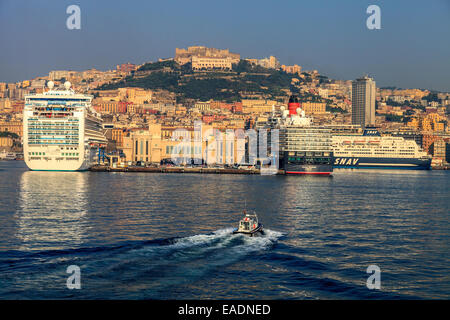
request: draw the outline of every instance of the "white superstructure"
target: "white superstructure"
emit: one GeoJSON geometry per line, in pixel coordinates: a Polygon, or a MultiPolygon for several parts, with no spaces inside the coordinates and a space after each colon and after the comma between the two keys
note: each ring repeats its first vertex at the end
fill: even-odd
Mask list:
{"type": "Polygon", "coordinates": [[[98,148],[106,146],[107,141],[102,132],[102,118],[91,106],[92,96],[75,93],[70,87],[70,83],[66,81],[64,90],[54,90],[52,80],[48,84],[49,90],[41,94],[29,95],[25,97],[23,124],[24,159],[28,167],[32,170],[44,170],[67,171],[88,170],[97,160],[98,148]]]}
{"type": "Polygon", "coordinates": [[[306,117],[305,111],[300,108],[296,109],[296,114],[289,114],[289,110],[284,110],[284,107],[281,107],[282,115],[282,119],[280,122],[280,142],[282,151],[289,152],[290,155],[294,155],[294,152],[302,151],[309,156],[322,156],[329,157],[331,156],[332,148],[331,144],[332,140],[331,129],[324,127],[314,126],[310,117],[306,117]]]}
{"type": "Polygon", "coordinates": [[[332,141],[331,129],[313,125],[313,119],[305,116],[305,111],[300,108],[300,104],[296,95],[292,95],[289,100],[287,111],[284,106],[280,107],[281,117],[275,116],[275,111],[273,108],[273,116],[268,120],[270,127],[279,129],[279,148],[282,167],[287,174],[307,174],[328,175],[332,173],[333,169],[332,165],[333,155],[331,143],[332,141]]]}
{"type": "Polygon", "coordinates": [[[363,157],[386,158],[428,158],[427,154],[420,148],[414,140],[408,139],[404,139],[403,137],[383,136],[372,136],[350,135],[345,136],[336,135],[332,136],[334,155],[336,157],[363,157]]]}

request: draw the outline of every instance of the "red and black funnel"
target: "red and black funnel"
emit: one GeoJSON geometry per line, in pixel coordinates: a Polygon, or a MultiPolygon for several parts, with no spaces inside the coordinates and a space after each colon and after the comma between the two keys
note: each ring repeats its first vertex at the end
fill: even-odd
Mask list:
{"type": "Polygon", "coordinates": [[[297,114],[297,109],[300,108],[300,104],[296,95],[291,95],[289,99],[288,106],[289,111],[289,115],[293,115],[297,114]]]}

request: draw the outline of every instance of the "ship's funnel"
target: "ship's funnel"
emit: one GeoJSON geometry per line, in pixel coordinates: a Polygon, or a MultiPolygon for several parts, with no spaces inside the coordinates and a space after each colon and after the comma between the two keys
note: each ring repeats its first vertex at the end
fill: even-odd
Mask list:
{"type": "Polygon", "coordinates": [[[289,99],[288,107],[289,111],[289,115],[296,115],[297,113],[297,109],[300,108],[300,104],[296,95],[291,95],[289,99]]]}

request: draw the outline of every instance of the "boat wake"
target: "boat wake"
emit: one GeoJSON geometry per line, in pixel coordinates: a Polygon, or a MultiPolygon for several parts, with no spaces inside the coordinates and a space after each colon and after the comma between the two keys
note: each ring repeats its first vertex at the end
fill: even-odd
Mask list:
{"type": "MultiPolygon", "coordinates": [[[[15,253],[15,257],[8,257],[8,266],[4,265],[11,273],[15,267],[27,273],[29,280],[28,285],[22,282],[20,286],[24,291],[46,289],[40,293],[42,298],[64,298],[69,297],[64,287],[66,277],[65,268],[73,263],[81,268],[83,288],[77,295],[81,298],[155,298],[161,298],[176,288],[213,274],[222,272],[226,266],[248,258],[256,259],[270,249],[283,234],[279,232],[265,229],[265,234],[259,237],[250,237],[240,234],[232,234],[233,228],[218,230],[209,234],[202,234],[179,238],[160,239],[154,240],[135,242],[112,247],[86,248],[42,251],[34,253],[20,253],[20,257],[15,253]],[[55,282],[55,277],[61,279],[55,282]],[[53,284],[49,285],[50,278],[53,284]]],[[[20,291],[15,291],[16,295],[10,297],[20,298],[20,291]]],[[[12,284],[19,280],[10,278],[8,282],[12,284]]]]}
{"type": "MultiPolygon", "coordinates": [[[[127,297],[133,296],[133,292],[141,298],[144,290],[146,297],[160,297],[172,287],[191,282],[216,272],[220,272],[226,266],[242,260],[251,255],[253,259],[271,248],[281,236],[280,232],[269,230],[265,230],[265,235],[258,237],[250,237],[240,234],[232,234],[233,228],[218,230],[210,234],[203,234],[148,243],[141,247],[126,251],[114,256],[111,260],[101,261],[104,266],[101,272],[92,274],[92,278],[98,278],[106,274],[109,280],[112,275],[122,285],[126,285],[127,297]]],[[[105,280],[104,287],[111,287],[110,283],[105,280]]],[[[105,288],[98,288],[101,292],[105,288]]]]}

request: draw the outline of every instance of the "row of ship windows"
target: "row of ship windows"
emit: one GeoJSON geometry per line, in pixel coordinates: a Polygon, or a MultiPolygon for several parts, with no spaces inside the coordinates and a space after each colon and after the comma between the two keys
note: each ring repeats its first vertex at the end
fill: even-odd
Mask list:
{"type": "Polygon", "coordinates": [[[54,128],[67,127],[71,127],[78,128],[80,124],[76,123],[57,123],[53,124],[37,123],[30,123],[29,121],[28,126],[30,128],[54,128]]]}
{"type": "MultiPolygon", "coordinates": [[[[288,161],[303,161],[307,159],[311,159],[311,158],[299,157],[290,157],[289,156],[288,161]]],[[[321,161],[328,161],[332,158],[322,158],[318,157],[320,158],[312,158],[313,159],[321,161]]]]}
{"type": "MultiPolygon", "coordinates": [[[[73,157],[67,158],[62,157],[58,157],[54,159],[58,161],[63,160],[65,161],[70,160],[74,160],[78,161],[80,159],[78,158],[73,157]]],[[[33,157],[33,156],[28,159],[33,160],[42,160],[42,158],[43,157],[35,157],[37,156],[33,157]]],[[[52,158],[50,158],[44,157],[43,159],[49,161],[47,160],[52,160],[52,158]]]]}
{"type": "Polygon", "coordinates": [[[70,120],[66,122],[67,121],[52,122],[46,121],[42,121],[36,120],[38,121],[33,121],[29,119],[28,122],[28,124],[33,125],[42,125],[53,126],[72,125],[78,125],[78,120],[70,121],[70,120]]]}
{"type": "Polygon", "coordinates": [[[57,137],[51,136],[53,135],[48,135],[48,137],[43,135],[33,135],[28,137],[29,141],[36,140],[74,140],[78,140],[78,136],[76,135],[68,135],[62,136],[58,135],[57,137]]]}
{"type": "Polygon", "coordinates": [[[30,138],[29,141],[29,143],[36,142],[42,142],[46,143],[47,141],[48,143],[55,142],[59,142],[57,141],[64,142],[73,142],[77,145],[78,139],[72,138],[71,140],[70,138],[64,139],[65,138],[57,139],[48,139],[34,138],[30,138]]]}
{"type": "Polygon", "coordinates": [[[356,153],[358,154],[340,152],[339,153],[335,153],[335,156],[352,156],[354,157],[365,156],[363,155],[368,156],[385,157],[402,156],[406,157],[415,156],[415,154],[381,154],[363,153],[356,153]]]}
{"type": "MultiPolygon", "coordinates": [[[[80,135],[75,134],[65,133],[34,133],[29,135],[29,139],[36,139],[45,138],[50,139],[50,137],[58,136],[59,137],[63,136],[64,137],[70,139],[75,139],[80,135]],[[49,138],[45,137],[48,136],[49,138]]],[[[59,139],[61,139],[60,137],[59,139]]]]}
{"type": "Polygon", "coordinates": [[[358,150],[346,149],[334,148],[334,150],[341,152],[352,152],[354,153],[365,152],[381,154],[388,153],[415,153],[415,150],[358,150]]]}
{"type": "Polygon", "coordinates": [[[354,150],[361,150],[365,149],[380,150],[384,149],[384,151],[387,149],[401,149],[405,150],[410,149],[415,149],[415,147],[414,146],[410,147],[405,147],[403,146],[399,147],[393,146],[381,147],[377,147],[373,148],[369,146],[368,147],[360,146],[348,146],[348,147],[344,145],[345,146],[339,145],[334,145],[332,146],[337,147],[354,150]]]}
{"type": "Polygon", "coordinates": [[[362,147],[356,148],[348,148],[344,146],[340,146],[332,145],[336,148],[343,148],[349,150],[356,150],[354,151],[363,150],[368,150],[366,149],[374,150],[385,151],[390,149],[409,150],[413,150],[416,148],[412,147],[399,147],[401,148],[393,147],[387,147],[379,148],[381,147],[375,148],[369,148],[371,147],[365,148],[360,148],[362,147]]]}
{"type": "Polygon", "coordinates": [[[30,140],[29,145],[77,145],[77,144],[76,140],[74,143],[73,141],[65,142],[51,141],[53,142],[39,141],[31,141],[30,140]]]}
{"type": "Polygon", "coordinates": [[[75,124],[59,125],[37,125],[29,124],[28,127],[30,129],[55,129],[55,130],[59,129],[68,128],[78,128],[79,126],[75,124]]]}
{"type": "Polygon", "coordinates": [[[49,137],[45,137],[44,135],[38,136],[34,135],[29,137],[29,140],[66,140],[77,140],[78,135],[66,135],[62,138],[63,137],[53,138],[50,134],[49,137]]]}
{"type": "Polygon", "coordinates": [[[325,146],[329,146],[329,144],[317,142],[313,143],[312,142],[308,143],[300,142],[302,141],[297,142],[291,141],[286,141],[286,143],[284,144],[288,145],[305,146],[318,145],[325,146]]]}
{"type": "MultiPolygon", "coordinates": [[[[41,156],[41,155],[45,156],[45,152],[28,152],[28,155],[37,155],[41,156]]],[[[62,156],[77,156],[80,154],[78,153],[61,153],[62,156]]]]}
{"type": "Polygon", "coordinates": [[[70,134],[79,134],[79,132],[76,128],[76,130],[66,129],[56,130],[52,129],[54,130],[31,130],[30,129],[29,134],[63,134],[65,133],[70,134]]]}
{"type": "Polygon", "coordinates": [[[322,140],[312,140],[294,139],[286,139],[285,142],[286,143],[307,144],[309,144],[313,143],[318,144],[316,143],[325,144],[331,144],[330,141],[322,140]]]}
{"type": "Polygon", "coordinates": [[[32,131],[37,130],[76,130],[80,129],[76,126],[67,126],[58,128],[54,127],[43,127],[35,126],[37,127],[28,126],[28,130],[32,131]]]}

